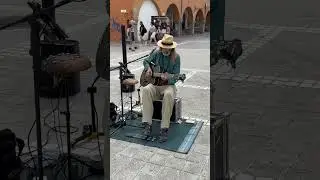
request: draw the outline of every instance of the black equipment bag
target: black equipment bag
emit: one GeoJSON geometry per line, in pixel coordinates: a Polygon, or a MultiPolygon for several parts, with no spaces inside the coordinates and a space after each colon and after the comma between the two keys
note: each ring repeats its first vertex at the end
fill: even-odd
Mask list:
{"type": "Polygon", "coordinates": [[[9,175],[12,171],[23,168],[22,167],[22,163],[20,157],[20,156],[25,145],[24,141],[21,139],[16,137],[15,133],[14,133],[9,129],[2,129],[4,130],[0,130],[0,178],[1,180],[5,180],[9,179],[9,175]],[[17,146],[19,150],[17,155],[16,148],[17,146]]]}
{"type": "Polygon", "coordinates": [[[221,50],[221,53],[222,57],[228,60],[232,67],[233,68],[235,69],[236,67],[236,63],[237,59],[241,56],[243,52],[242,41],[239,39],[233,39],[233,40],[227,43],[225,47],[221,50]]]}
{"type": "Polygon", "coordinates": [[[109,125],[114,126],[116,124],[118,116],[117,110],[118,108],[115,104],[111,102],[110,105],[110,118],[111,122],[110,122],[111,124],[109,125]]]}

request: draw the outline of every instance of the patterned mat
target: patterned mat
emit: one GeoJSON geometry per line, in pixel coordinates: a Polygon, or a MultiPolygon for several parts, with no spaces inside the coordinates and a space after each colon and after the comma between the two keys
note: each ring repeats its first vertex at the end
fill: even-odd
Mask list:
{"type": "Polygon", "coordinates": [[[195,121],[194,123],[185,122],[179,123],[170,123],[169,134],[167,142],[162,143],[158,142],[158,140],[160,129],[160,121],[154,120],[152,126],[152,132],[151,136],[146,136],[142,134],[143,127],[140,118],[136,118],[135,120],[130,120],[126,122],[126,126],[118,129],[112,129],[111,132],[115,132],[111,136],[111,138],[115,139],[143,145],[148,146],[155,147],[171,151],[187,154],[192,146],[204,122],[199,121],[195,121]]]}

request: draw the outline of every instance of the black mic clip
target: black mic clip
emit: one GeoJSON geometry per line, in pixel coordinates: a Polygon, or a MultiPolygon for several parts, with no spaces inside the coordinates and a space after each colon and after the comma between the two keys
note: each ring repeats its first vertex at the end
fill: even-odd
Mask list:
{"type": "Polygon", "coordinates": [[[119,62],[121,71],[125,74],[132,74],[125,64],[121,62],[119,62]]]}

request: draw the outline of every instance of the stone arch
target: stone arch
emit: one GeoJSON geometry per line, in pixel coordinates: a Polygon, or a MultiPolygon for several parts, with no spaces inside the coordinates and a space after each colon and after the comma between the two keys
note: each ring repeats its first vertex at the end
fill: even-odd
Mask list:
{"type": "Polygon", "coordinates": [[[178,31],[180,22],[180,15],[179,10],[176,4],[173,3],[169,5],[166,12],[166,16],[168,17],[170,21],[169,23],[173,30],[172,34],[173,33],[174,35],[178,31]]]}
{"type": "Polygon", "coordinates": [[[197,32],[203,32],[204,30],[204,21],[205,23],[204,15],[203,11],[200,9],[199,9],[196,14],[195,16],[194,25],[194,31],[197,32]]]}
{"type": "Polygon", "coordinates": [[[192,17],[194,17],[191,7],[187,7],[187,9],[186,7],[183,13],[182,24],[182,31],[187,32],[189,32],[193,27],[194,18],[192,17]]]}
{"type": "Polygon", "coordinates": [[[205,31],[209,32],[210,30],[210,18],[211,16],[210,11],[208,11],[206,16],[205,23],[205,31]]]}
{"type": "MultiPolygon", "coordinates": [[[[140,21],[142,21],[147,30],[149,30],[151,26],[151,16],[156,16],[160,15],[160,9],[158,5],[155,1],[156,0],[142,0],[144,1],[139,1],[138,8],[134,8],[133,12],[135,15],[135,19],[137,24],[136,27],[136,32],[139,32],[140,26],[140,21]]],[[[139,37],[137,33],[136,36],[140,42],[140,35],[139,37]]]]}
{"type": "Polygon", "coordinates": [[[138,20],[139,13],[142,6],[146,1],[151,1],[155,6],[158,12],[158,15],[161,15],[161,10],[156,0],[134,0],[133,3],[134,4],[136,4],[134,8],[132,10],[132,16],[134,20],[138,20]]]}

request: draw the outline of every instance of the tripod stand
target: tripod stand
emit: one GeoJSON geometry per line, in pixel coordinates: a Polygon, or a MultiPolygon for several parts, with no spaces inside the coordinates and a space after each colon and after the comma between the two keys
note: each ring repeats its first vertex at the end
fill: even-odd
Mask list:
{"type": "MultiPolygon", "coordinates": [[[[65,98],[66,106],[66,110],[60,113],[64,115],[65,115],[66,120],[67,138],[67,153],[66,155],[62,157],[61,161],[67,161],[67,164],[68,180],[75,180],[79,178],[78,176],[74,177],[72,171],[72,160],[79,162],[86,165],[86,163],[82,161],[78,158],[72,155],[71,152],[72,145],[71,142],[71,137],[70,127],[71,127],[70,123],[71,119],[70,108],[70,102],[69,97],[70,97],[68,93],[69,91],[68,83],[65,81],[61,84],[63,84],[63,87],[67,93],[65,98]]],[[[90,87],[89,86],[88,91],[92,90],[94,91],[95,89],[95,87],[90,87]]],[[[103,169],[99,169],[101,168],[95,170],[102,171],[103,171],[103,169]]],[[[95,113],[95,109],[93,109],[94,112],[92,113],[95,113]]],[[[89,92],[93,94],[94,92],[89,92]]],[[[92,117],[95,118],[95,116],[92,117]]],[[[92,103],[94,103],[93,101],[92,103]]],[[[99,146],[98,148],[100,148],[99,146]]]]}
{"type": "Polygon", "coordinates": [[[88,138],[90,139],[97,138],[98,136],[102,136],[105,134],[102,132],[98,132],[99,130],[97,129],[96,122],[96,114],[95,103],[95,99],[94,95],[97,91],[97,89],[94,85],[95,83],[99,78],[99,76],[97,76],[91,86],[87,88],[87,92],[90,94],[90,98],[91,116],[91,126],[89,126],[90,131],[87,133],[85,133],[81,136],[75,139],[73,143],[72,142],[72,147],[73,147],[79,142],[88,138]]]}

